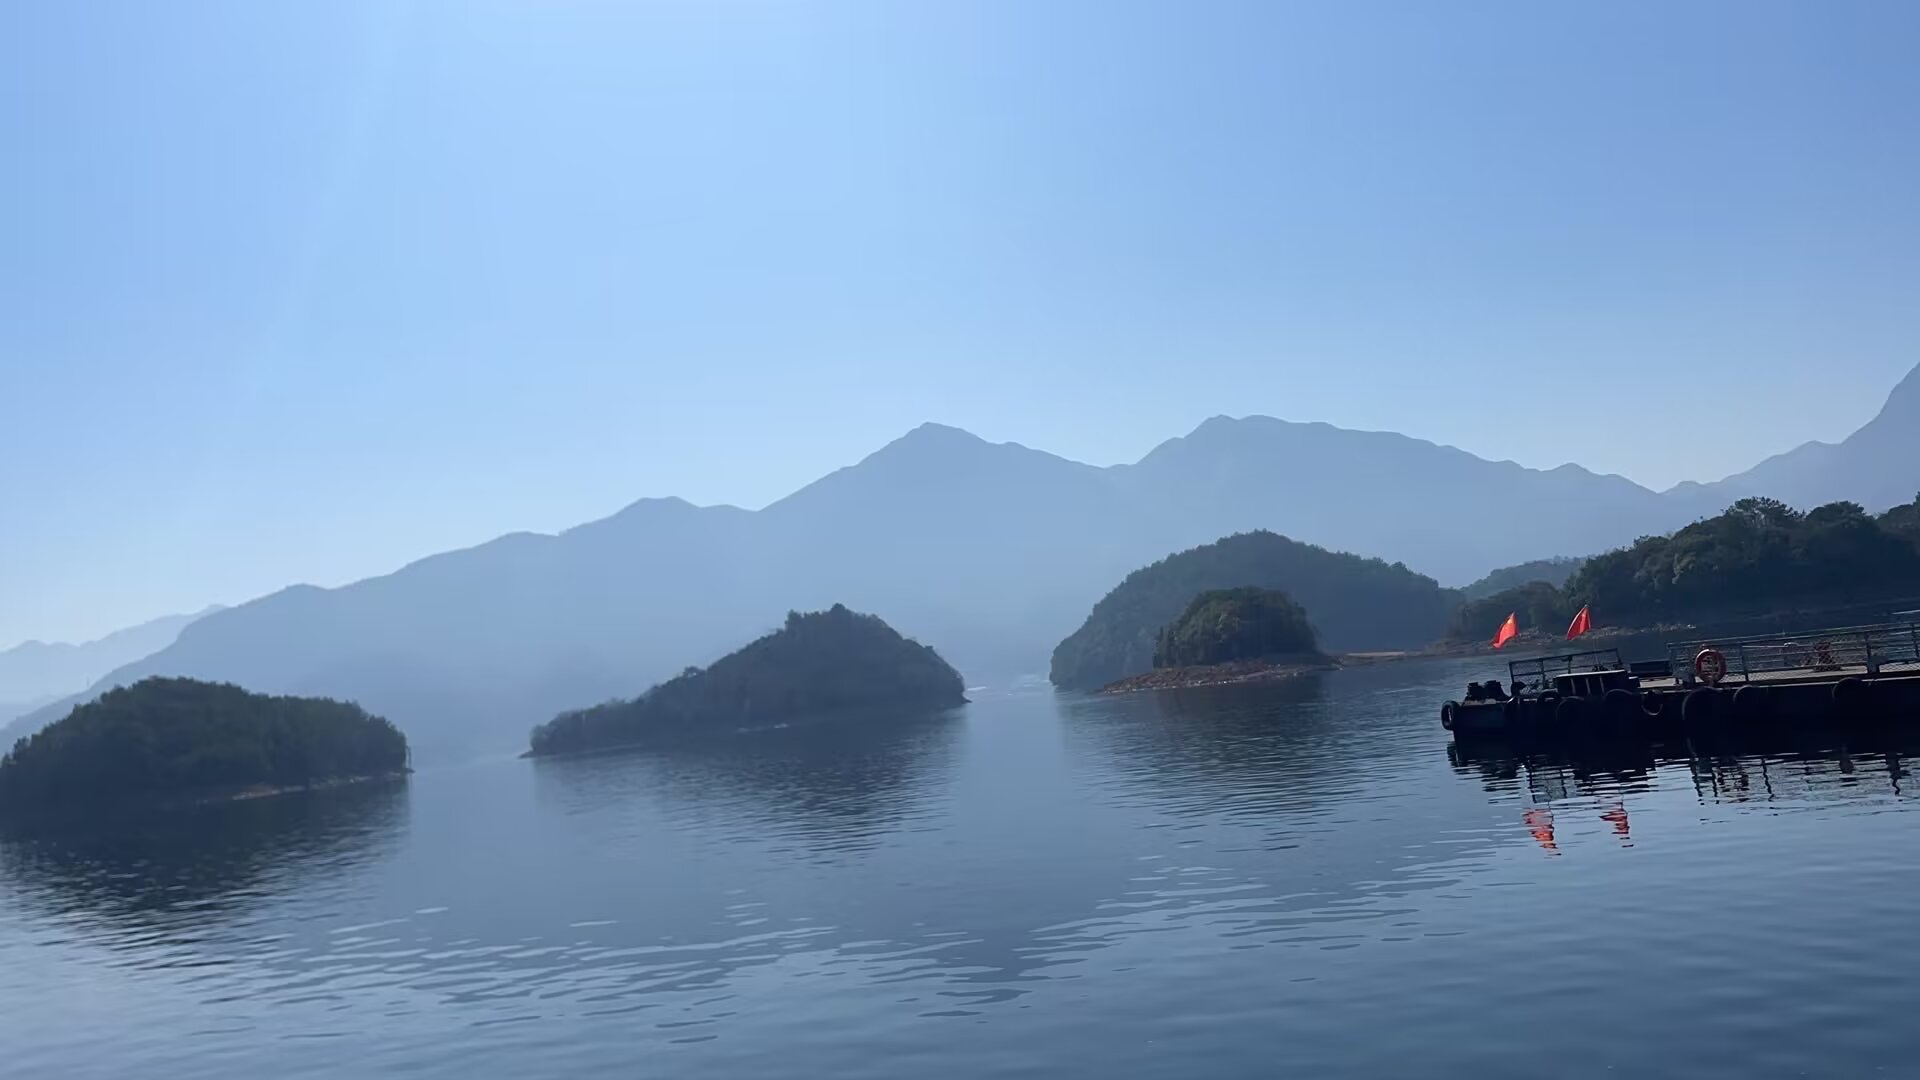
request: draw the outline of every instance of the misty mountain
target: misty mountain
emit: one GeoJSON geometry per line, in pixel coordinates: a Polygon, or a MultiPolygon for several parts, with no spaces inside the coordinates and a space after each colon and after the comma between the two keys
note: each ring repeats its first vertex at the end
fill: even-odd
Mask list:
{"type": "MultiPolygon", "coordinates": [[[[632,695],[652,676],[716,655],[740,639],[742,624],[764,630],[778,624],[777,614],[758,622],[755,580],[727,568],[753,566],[752,515],[730,508],[699,508],[669,499],[640,501],[612,516],[556,535],[510,534],[477,547],[431,556],[390,574],[331,589],[294,586],[194,623],[164,652],[127,665],[101,680],[94,692],[156,674],[235,682],[253,691],[347,698],[395,721],[426,756],[468,753],[521,741],[531,725],[564,707],[632,695]]],[[[30,714],[0,737],[10,740],[61,715],[76,702],[67,699],[30,714]]]]}
{"type": "Polygon", "coordinates": [[[1137,464],[1117,470],[1138,502],[1198,528],[1198,541],[1264,527],[1330,549],[1403,562],[1444,582],[1469,582],[1492,569],[1559,553],[1604,550],[1649,531],[1668,530],[1698,515],[1691,505],[1667,499],[1620,476],[1596,474],[1572,464],[1545,471],[1482,459],[1461,450],[1391,433],[1364,432],[1255,416],[1238,420],[1216,416],[1188,436],[1163,443],[1137,464]]]}
{"type": "Polygon", "coordinates": [[[1515,587],[1536,582],[1548,583],[1557,588],[1562,587],[1587,561],[1586,557],[1557,556],[1497,569],[1461,589],[1463,599],[1470,601],[1484,599],[1515,587]]]}
{"type": "MultiPolygon", "coordinates": [[[[689,665],[710,663],[738,643],[777,629],[787,612],[845,605],[878,614],[902,633],[934,647],[974,682],[1036,672],[1099,599],[1138,566],[1233,533],[1268,529],[1320,547],[1396,561],[1446,582],[1468,582],[1494,568],[1570,552],[1604,551],[1725,508],[1707,488],[1664,495],[1571,465],[1539,471],[1402,436],[1262,418],[1215,418],[1128,465],[1099,468],[930,423],[759,511],[654,498],[556,535],[514,534],[336,589],[293,587],[192,623],[170,647],[111,672],[91,692],[156,674],[233,681],[256,691],[351,698],[401,725],[423,759],[520,746],[530,726],[561,711],[634,694],[689,665]]],[[[72,700],[35,711],[1,739],[65,714],[72,700]]],[[[1883,478],[1920,471],[1912,454],[1880,459],[1883,478]]],[[[1913,437],[1893,419],[1867,442],[1913,437]]],[[[1912,476],[1883,482],[1891,489],[1920,487],[1912,476]]]]}
{"type": "Polygon", "coordinates": [[[1765,460],[1753,468],[1712,484],[1685,483],[1674,488],[1670,495],[1702,501],[1721,509],[1745,496],[1764,495],[1803,509],[1838,500],[1855,501],[1874,514],[1912,501],[1920,490],[1920,366],[1914,367],[1893,390],[1877,416],[1840,443],[1811,442],[1765,460]]]}
{"type": "Polygon", "coordinates": [[[171,644],[186,625],[219,608],[210,608],[198,613],[167,616],[121,630],[92,641],[78,644],[29,641],[0,652],[0,723],[50,701],[80,692],[116,668],[152,654],[171,644]]]}

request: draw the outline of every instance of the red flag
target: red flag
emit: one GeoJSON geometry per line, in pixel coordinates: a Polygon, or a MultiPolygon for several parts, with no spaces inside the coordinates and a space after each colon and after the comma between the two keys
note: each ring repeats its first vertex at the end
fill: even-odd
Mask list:
{"type": "Polygon", "coordinates": [[[1510,613],[1499,629],[1492,643],[1493,647],[1497,649],[1518,635],[1517,613],[1510,613]]]}
{"type": "Polygon", "coordinates": [[[1589,631],[1592,624],[1590,606],[1583,606],[1574,618],[1568,629],[1566,636],[1567,640],[1572,640],[1589,631]]]}

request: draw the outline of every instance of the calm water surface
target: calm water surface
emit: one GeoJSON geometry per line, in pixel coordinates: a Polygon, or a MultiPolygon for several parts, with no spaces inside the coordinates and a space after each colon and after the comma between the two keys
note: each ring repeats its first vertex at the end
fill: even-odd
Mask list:
{"type": "Polygon", "coordinates": [[[408,784],[159,815],[114,838],[10,839],[0,845],[0,1027],[8,1076],[838,1077],[1131,1076],[1908,1076],[1920,1074],[1920,820],[1899,758],[1867,749],[1602,763],[1451,759],[1435,710],[1475,669],[1454,661],[1347,671],[1285,687],[1102,699],[985,690],[958,716],[879,731],[776,736],[712,753],[497,762],[420,772],[408,784]]]}

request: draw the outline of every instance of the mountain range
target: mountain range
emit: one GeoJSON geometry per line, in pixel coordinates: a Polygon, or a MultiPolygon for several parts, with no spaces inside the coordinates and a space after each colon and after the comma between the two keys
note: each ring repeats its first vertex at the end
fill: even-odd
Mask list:
{"type": "Polygon", "coordinates": [[[1751,495],[1766,495],[1800,508],[1838,500],[1854,501],[1875,512],[1913,501],[1920,492],[1920,404],[1920,367],[1916,367],[1894,388],[1882,409],[1874,418],[1840,443],[1808,442],[1788,452],[1770,457],[1751,469],[1713,484],[1681,483],[1667,493],[1672,498],[1721,506],[1751,495]]]}
{"type": "Polygon", "coordinates": [[[0,724],[47,703],[85,690],[114,669],[155,653],[172,643],[186,625],[220,608],[214,607],[193,614],[171,615],[123,629],[96,640],[83,643],[29,641],[0,652],[0,724]]]}
{"type": "MultiPolygon", "coordinates": [[[[1920,488],[1920,368],[1915,368],[1872,422],[1840,444],[1809,444],[1714,484],[1685,484],[1663,493],[1571,464],[1540,471],[1400,435],[1257,417],[1215,417],[1132,463],[1101,468],[930,423],[758,511],[653,498],[556,535],[516,533],[331,590],[298,585],[191,622],[171,644],[105,675],[88,694],[154,674],[234,681],[257,691],[350,697],[405,728],[422,758],[510,748],[555,712],[627,695],[779,627],[788,612],[841,604],[881,614],[893,627],[937,649],[973,680],[1041,671],[1051,650],[1125,574],[1170,553],[1257,528],[1406,565],[1444,581],[1466,582],[1498,567],[1551,556],[1589,554],[1675,528],[1755,492],[1803,505],[1850,497],[1876,509],[1910,500],[1920,488]]],[[[8,740],[63,713],[77,697],[35,711],[2,736],[8,740]]]]}

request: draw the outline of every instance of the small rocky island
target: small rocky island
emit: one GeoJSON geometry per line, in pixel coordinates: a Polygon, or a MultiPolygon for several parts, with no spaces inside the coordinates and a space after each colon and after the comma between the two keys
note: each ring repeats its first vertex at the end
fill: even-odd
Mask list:
{"type": "Polygon", "coordinates": [[[636,746],[679,743],[809,718],[882,712],[925,714],[965,703],[963,678],[932,649],[900,635],[876,616],[857,613],[837,604],[827,612],[789,613],[784,626],[703,669],[692,668],[633,699],[567,712],[533,729],[528,757],[636,746]]]}
{"type": "Polygon", "coordinates": [[[1206,591],[1195,597],[1181,615],[1158,632],[1153,658],[1154,670],[1112,682],[1101,689],[1106,693],[1271,680],[1334,667],[1333,661],[1319,650],[1316,634],[1304,609],[1284,592],[1250,586],[1206,591]]]}
{"type": "Polygon", "coordinates": [[[407,739],[394,725],[354,704],[331,700],[255,694],[236,686],[179,678],[153,678],[115,689],[19,742],[0,761],[0,806],[10,811],[61,806],[98,805],[126,800],[205,801],[248,797],[401,775],[409,771],[407,739]]]}

